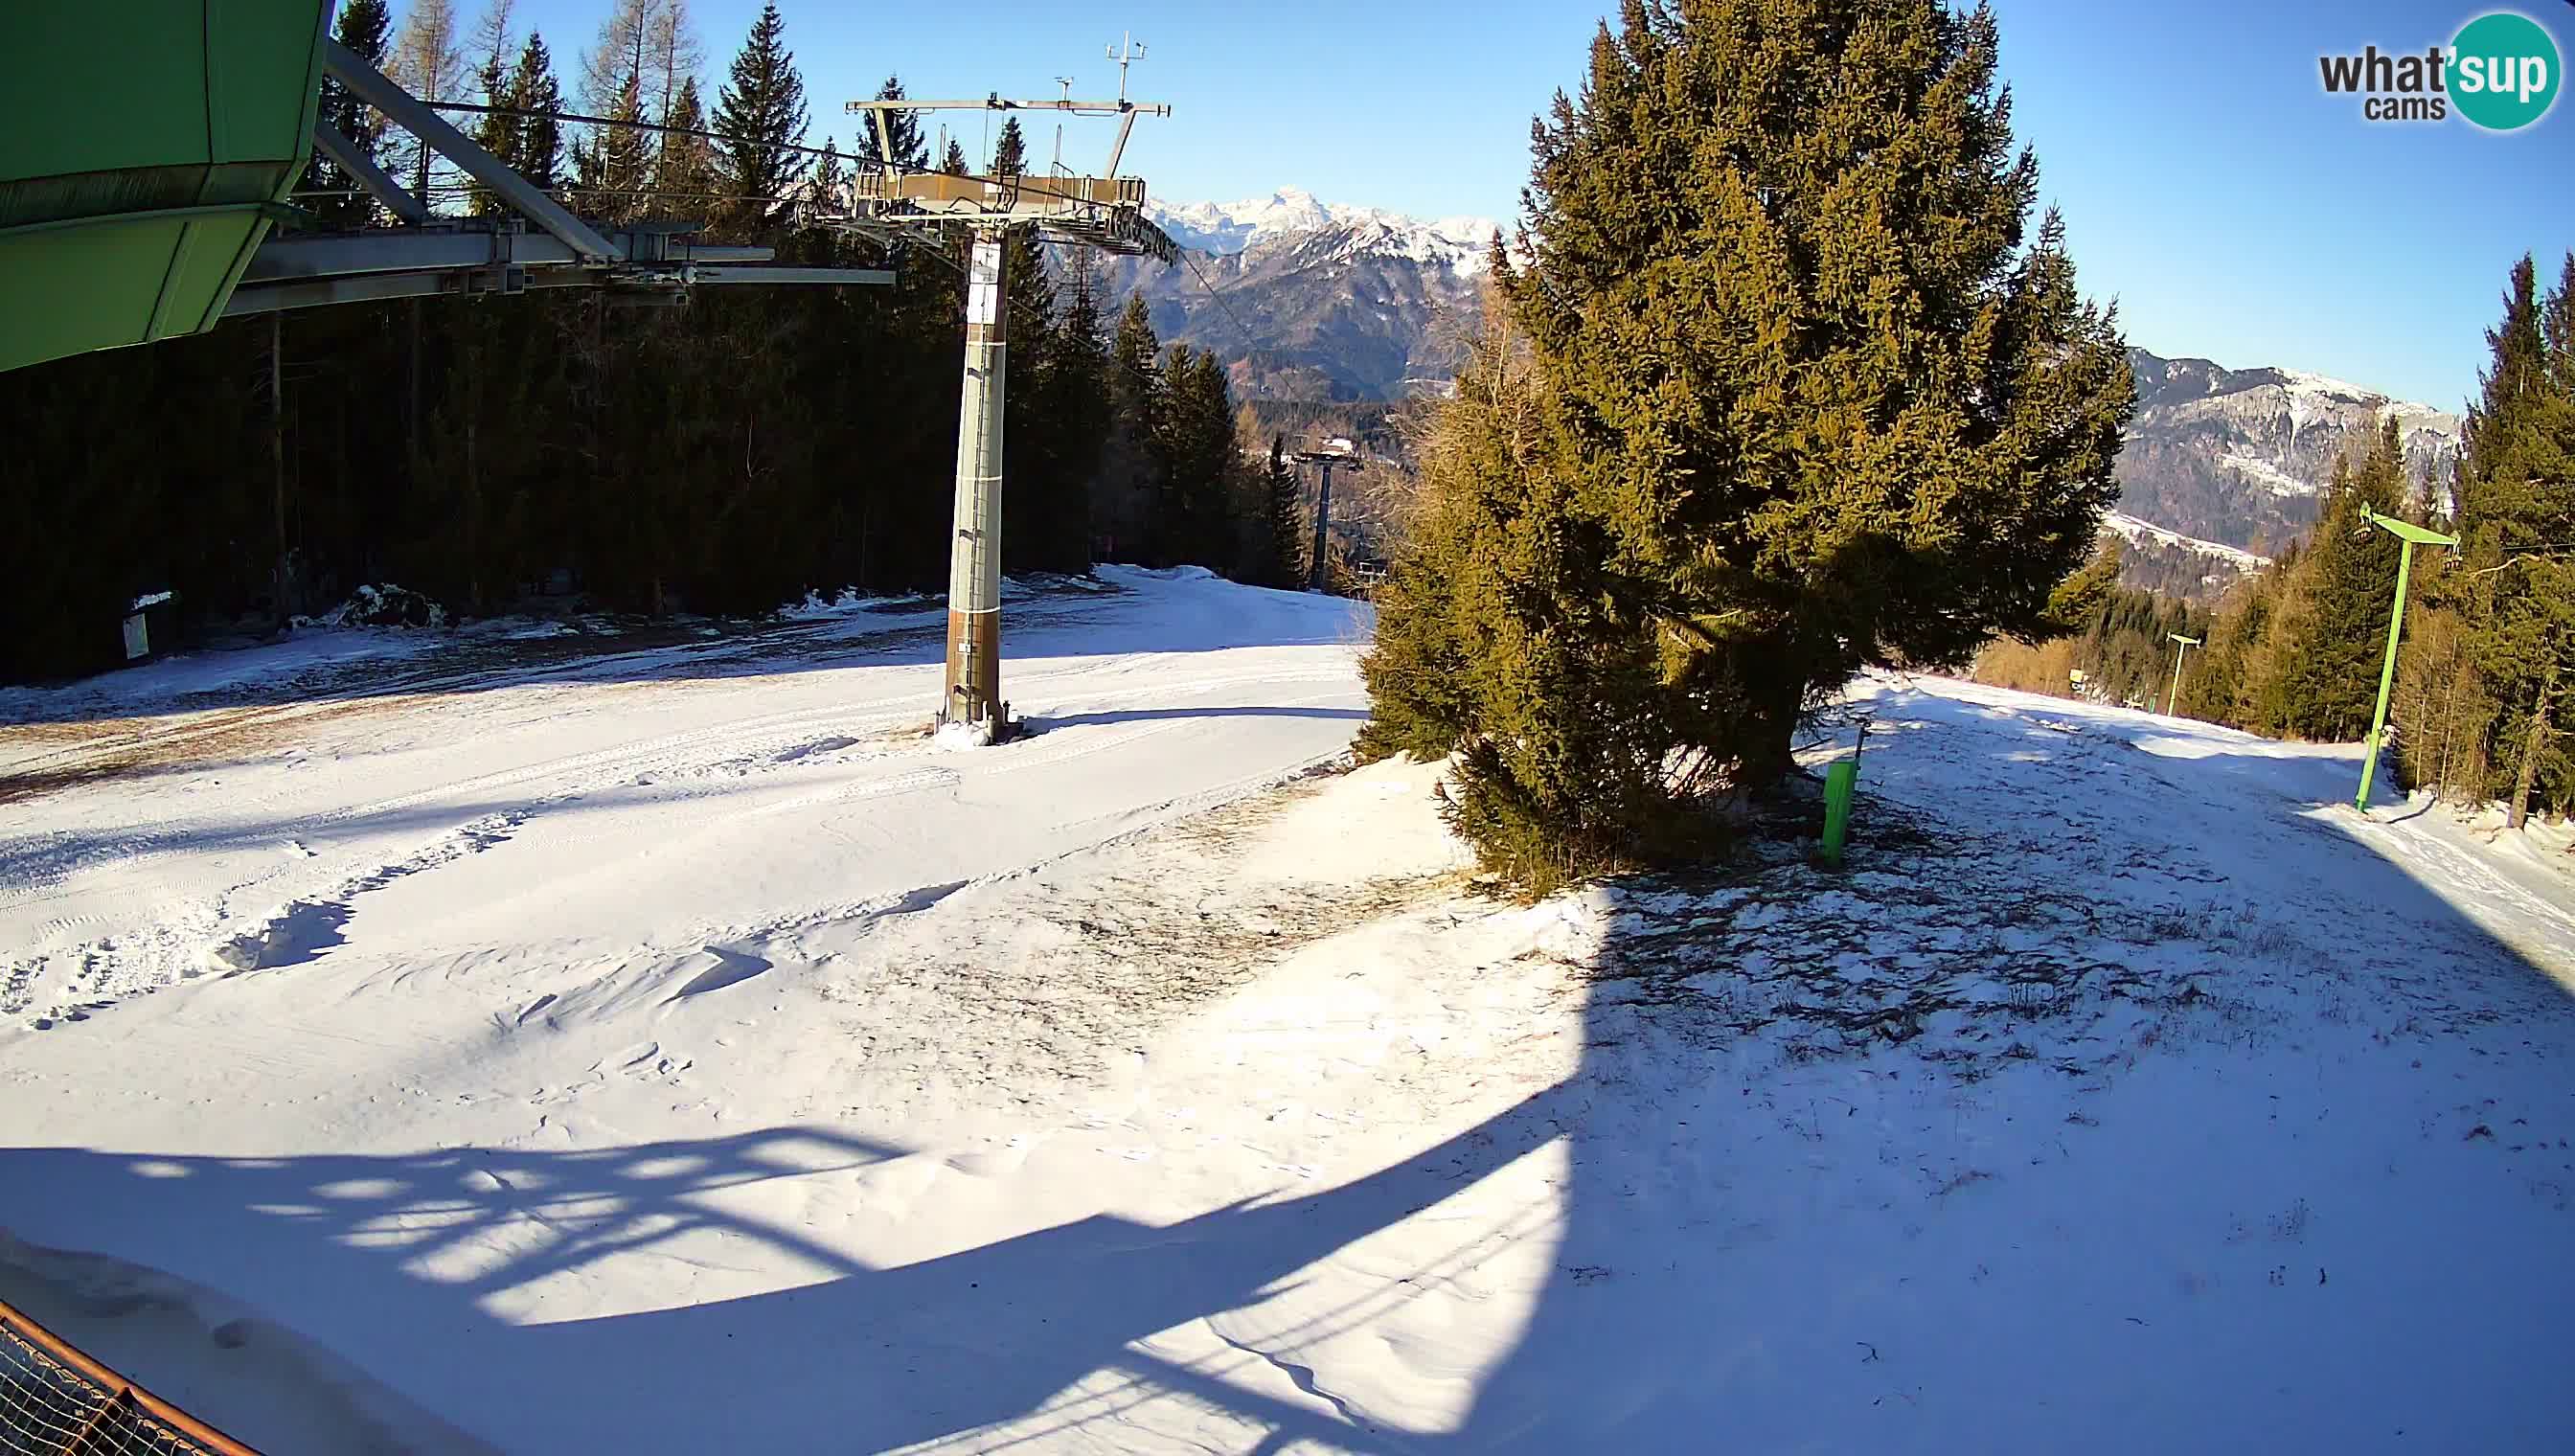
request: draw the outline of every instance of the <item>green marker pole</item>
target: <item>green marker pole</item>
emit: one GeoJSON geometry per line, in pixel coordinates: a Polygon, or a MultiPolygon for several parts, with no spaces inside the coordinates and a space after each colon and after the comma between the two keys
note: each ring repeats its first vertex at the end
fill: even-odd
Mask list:
{"type": "Polygon", "coordinates": [[[2364,520],[2401,539],[2400,566],[2372,728],[2368,739],[2363,771],[2355,801],[2356,808],[2366,814],[2390,698],[2409,583],[2412,546],[2419,544],[2457,547],[2457,538],[2437,534],[2394,518],[2383,516],[2363,507],[2364,520]]]}
{"type": "Polygon", "coordinates": [[[1827,865],[1838,867],[1842,861],[1856,777],[1856,759],[1843,759],[1828,765],[1825,783],[1826,816],[1821,838],[1820,856],[1827,865]]]}
{"type": "Polygon", "coordinates": [[[1863,719],[1860,723],[1851,757],[1828,764],[1825,780],[1825,802],[1826,814],[1819,847],[1819,857],[1829,868],[1841,866],[1851,812],[1859,758],[1864,749],[1870,720],[1863,719]]]}

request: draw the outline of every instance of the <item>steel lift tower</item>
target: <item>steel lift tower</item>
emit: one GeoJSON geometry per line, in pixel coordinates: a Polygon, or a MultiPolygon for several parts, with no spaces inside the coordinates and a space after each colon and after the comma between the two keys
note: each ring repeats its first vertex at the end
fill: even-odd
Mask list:
{"type": "Polygon", "coordinates": [[[1001,694],[1001,516],[1004,475],[1004,406],[1010,289],[1007,240],[1022,229],[1049,243],[1177,261],[1174,242],[1144,216],[1147,182],[1116,173],[1137,116],[1170,116],[1170,106],[1132,102],[1125,96],[1125,67],[1143,52],[1133,44],[1110,57],[1121,62],[1121,95],[1116,101],[1048,100],[868,100],[848,102],[846,111],[868,116],[886,166],[857,175],[852,216],[844,226],[887,241],[923,230],[970,245],[944,697],[939,719],[1000,739],[1011,731],[1010,714],[1001,694]],[[1042,176],[964,176],[909,170],[893,163],[889,112],[971,110],[1116,117],[1120,125],[1103,176],[1075,175],[1058,168],[1042,176]]]}
{"type": "Polygon", "coordinates": [[[1297,464],[1318,466],[1319,481],[1309,561],[1309,592],[1322,593],[1329,590],[1328,541],[1332,473],[1336,467],[1349,474],[1364,471],[1364,461],[1353,450],[1299,451],[1288,458],[1297,464]]]}

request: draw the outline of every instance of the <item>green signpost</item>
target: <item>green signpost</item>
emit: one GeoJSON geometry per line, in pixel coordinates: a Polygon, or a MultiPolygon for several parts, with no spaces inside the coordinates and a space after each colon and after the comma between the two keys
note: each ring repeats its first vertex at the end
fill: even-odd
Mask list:
{"type": "Polygon", "coordinates": [[[2410,579],[2411,550],[2418,544],[2457,548],[2458,540],[2364,508],[2362,513],[2367,523],[2389,532],[2402,540],[2399,571],[2373,725],[2369,734],[2363,770],[2354,806],[2366,813],[2388,709],[2410,579]]]}

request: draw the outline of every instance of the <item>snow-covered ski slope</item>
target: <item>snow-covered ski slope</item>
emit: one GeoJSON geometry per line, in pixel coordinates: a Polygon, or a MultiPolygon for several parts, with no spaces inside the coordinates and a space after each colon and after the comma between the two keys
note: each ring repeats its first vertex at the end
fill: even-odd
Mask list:
{"type": "Polygon", "coordinates": [[[1873,715],[1851,867],[1830,876],[1773,847],[1708,876],[1625,881],[1523,907],[1474,895],[1435,813],[1435,765],[1314,774],[1356,727],[1359,609],[1196,579],[1113,572],[1114,594],[1052,589],[1014,605],[1010,692],[1048,733],[962,754],[904,735],[937,686],[936,612],[848,612],[769,631],[562,657],[471,648],[353,667],[345,644],[297,688],[155,717],[154,688],[219,671],[182,662],[73,698],[19,695],[0,751],[19,760],[0,857],[11,1005],[0,1039],[0,1295],[269,1451],[865,1450],[1228,1451],[2563,1449],[2563,1352],[2575,1346],[2575,917],[2565,869],[2419,803],[2350,812],[2355,753],[1944,682],[1869,680],[1852,700],[1873,715]]]}

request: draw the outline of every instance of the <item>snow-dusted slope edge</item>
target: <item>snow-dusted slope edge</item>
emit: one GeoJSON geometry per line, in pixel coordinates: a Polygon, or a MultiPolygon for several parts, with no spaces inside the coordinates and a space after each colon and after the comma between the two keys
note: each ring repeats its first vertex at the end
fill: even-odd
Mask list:
{"type": "MultiPolygon", "coordinates": [[[[0,927],[23,939],[56,917],[111,976],[158,902],[240,904],[414,867],[344,896],[328,943],[0,1038],[0,1222],[34,1244],[96,1251],[255,1308],[274,1341],[173,1343],[111,1299],[57,1315],[104,1356],[193,1389],[299,1378],[257,1354],[296,1338],[500,1450],[1511,1451],[1836,1450],[2550,1449],[2563,1429],[2556,1365],[2574,1337],[2574,926],[2563,871],[2416,805],[2352,815],[2353,753],[1945,683],[1867,682],[1853,698],[1874,716],[1851,867],[1827,878],[1788,841],[1705,879],[1626,882],[1522,907],[1465,893],[1429,766],[1395,762],[1264,788],[1338,747],[1359,702],[1339,605],[1127,573],[1120,596],[1035,602],[1014,631],[1013,697],[1058,726],[1031,741],[937,756],[879,731],[939,671],[927,631],[785,633],[543,676],[494,667],[481,688],[296,720],[291,732],[19,800],[5,865],[49,834],[60,903],[13,900],[0,927]],[[257,880],[284,838],[325,861],[292,884],[257,880]],[[522,815],[479,849],[453,836],[522,815]],[[327,815],[365,794],[367,828],[327,815]]],[[[275,1455],[353,1448],[278,1418],[217,1414],[275,1455]]]]}
{"type": "Polygon", "coordinates": [[[2103,528],[2129,542],[2152,541],[2168,546],[2176,546],[2216,558],[2239,568],[2248,570],[2268,566],[2272,560],[2221,544],[2181,535],[2137,518],[2114,512],[2104,516],[2103,528]]]}

